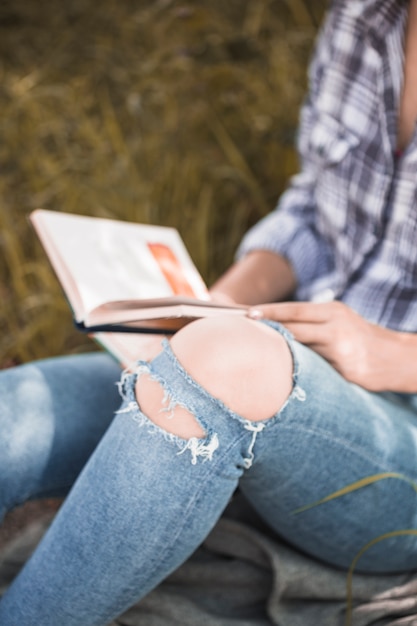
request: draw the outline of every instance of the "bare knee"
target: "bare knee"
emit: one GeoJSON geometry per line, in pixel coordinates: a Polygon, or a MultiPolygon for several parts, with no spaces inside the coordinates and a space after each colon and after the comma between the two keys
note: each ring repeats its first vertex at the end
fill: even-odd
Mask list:
{"type": "MultiPolygon", "coordinates": [[[[244,318],[234,318],[227,316],[200,320],[188,325],[178,332],[171,340],[171,347],[178,360],[191,377],[195,380],[212,395],[220,400],[229,408],[251,422],[268,419],[278,411],[291,393],[292,383],[292,357],[286,341],[279,333],[264,324],[244,318]]],[[[186,409],[177,405],[170,413],[172,419],[167,420],[167,413],[163,410],[166,399],[161,384],[147,375],[140,378],[136,388],[138,402],[143,412],[155,423],[167,431],[185,438],[202,437],[206,434],[193,415],[186,409]]]]}
{"type": "Polygon", "coordinates": [[[223,316],[200,320],[184,328],[171,339],[171,346],[179,361],[189,374],[208,391],[235,412],[247,419],[257,421],[269,418],[279,409],[289,396],[292,385],[292,358],[288,345],[282,336],[267,325],[245,318],[223,316]]]}

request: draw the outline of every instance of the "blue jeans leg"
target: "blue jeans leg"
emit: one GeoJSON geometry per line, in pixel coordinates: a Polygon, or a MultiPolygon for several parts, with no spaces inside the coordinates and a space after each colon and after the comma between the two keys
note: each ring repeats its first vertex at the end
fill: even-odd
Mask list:
{"type": "MultiPolygon", "coordinates": [[[[417,480],[416,398],[387,394],[371,394],[341,378],[321,357],[289,339],[294,355],[294,386],[290,398],[278,413],[263,422],[247,422],[212,397],[185,373],[168,347],[149,364],[140,363],[137,374],[123,378],[123,405],[83,470],[42,543],[0,603],[1,626],[103,626],[144,595],[175,568],[199,545],[218,519],[238,484],[269,525],[303,551],[342,567],[348,567],[359,550],[375,537],[407,526],[416,527],[416,496],[407,480],[389,478],[297,514],[296,510],[354,482],[377,473],[389,473],[417,480]],[[207,435],[203,439],[184,440],[159,428],[142,413],[134,397],[134,381],[144,370],[162,382],[173,407],[178,402],[194,414],[207,435]]],[[[417,568],[417,545],[414,537],[399,537],[376,546],[363,557],[361,570],[396,571],[417,568]]]]}
{"type": "Polygon", "coordinates": [[[279,413],[270,420],[257,440],[253,466],[240,480],[240,487],[250,502],[277,533],[295,546],[316,558],[345,569],[351,566],[356,556],[371,543],[357,562],[356,571],[385,573],[417,570],[417,538],[413,531],[417,526],[417,395],[372,393],[346,381],[324,360],[305,346],[290,341],[294,353],[296,391],[279,413]],[[380,478],[355,490],[321,502],[328,497],[359,481],[373,478],[380,478]],[[412,530],[410,534],[395,534],[404,530],[412,530]]]}
{"type": "MultiPolygon", "coordinates": [[[[191,409],[205,430],[206,436],[202,439],[184,440],[157,427],[140,411],[134,396],[135,375],[126,375],[123,384],[124,403],[82,472],[42,542],[0,603],[0,623],[4,626],[57,626],[101,626],[106,624],[153,588],[191,554],[207,535],[226,506],[245,467],[250,464],[256,430],[189,379],[168,348],[152,362],[151,374],[162,381],[173,402],[180,402],[191,409]]],[[[147,370],[148,364],[142,364],[139,370],[147,370]]]]}
{"type": "Polygon", "coordinates": [[[31,498],[66,495],[113,418],[114,412],[121,402],[116,384],[120,376],[120,369],[113,359],[102,352],[44,360],[0,372],[0,520],[7,511],[31,498]]]}

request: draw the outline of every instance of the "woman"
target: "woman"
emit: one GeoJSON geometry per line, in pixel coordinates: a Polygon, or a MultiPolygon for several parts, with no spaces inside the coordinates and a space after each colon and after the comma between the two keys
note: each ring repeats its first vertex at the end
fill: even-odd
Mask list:
{"type": "Polygon", "coordinates": [[[119,388],[124,402],[113,418],[117,405],[117,367],[103,354],[39,362],[1,374],[0,500],[3,511],[29,498],[71,491],[38,549],[0,602],[1,626],[55,625],[76,626],[105,625],[157,585],[205,539],[238,486],[268,524],[287,541],[316,558],[346,568],[365,546],[381,535],[394,535],[365,551],[358,564],[359,570],[373,572],[405,571],[417,568],[417,545],[414,536],[396,537],[394,531],[415,527],[417,508],[407,481],[417,481],[417,379],[416,364],[417,326],[416,179],[417,140],[414,128],[417,115],[417,0],[334,0],[320,35],[311,69],[309,97],[303,109],[299,141],[302,166],[273,213],[248,233],[241,245],[236,264],[212,287],[213,298],[253,305],[248,319],[221,317],[191,323],[140,362],[134,374],[124,373],[119,388]],[[347,486],[377,474],[385,478],[349,494],[322,501],[347,486]]]}

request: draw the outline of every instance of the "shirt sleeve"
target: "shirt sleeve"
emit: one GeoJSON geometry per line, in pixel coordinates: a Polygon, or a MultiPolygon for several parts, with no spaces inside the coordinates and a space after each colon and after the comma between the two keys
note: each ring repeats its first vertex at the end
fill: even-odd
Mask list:
{"type": "Polygon", "coordinates": [[[317,172],[312,162],[308,147],[311,123],[315,114],[315,101],[319,87],[321,74],[331,53],[331,40],[339,2],[336,0],[326,16],[317,40],[315,51],[309,70],[309,94],[302,108],[298,136],[297,147],[302,170],[290,180],[289,186],[280,198],[275,209],[247,232],[238,249],[236,257],[240,258],[253,250],[267,250],[281,255],[289,260],[296,275],[299,288],[331,271],[333,267],[332,255],[330,247],[317,231],[315,227],[316,204],[315,199],[315,180],[317,172]]]}

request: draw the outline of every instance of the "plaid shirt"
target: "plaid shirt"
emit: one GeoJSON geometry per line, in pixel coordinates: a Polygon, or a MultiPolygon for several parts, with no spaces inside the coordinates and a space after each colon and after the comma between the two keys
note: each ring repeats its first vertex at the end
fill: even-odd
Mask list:
{"type": "Polygon", "coordinates": [[[302,111],[298,143],[302,170],[294,177],[275,210],[251,229],[242,241],[238,256],[259,248],[281,253],[291,262],[298,280],[297,300],[340,299],[369,320],[395,329],[417,331],[417,133],[401,156],[396,153],[397,123],[404,59],[403,46],[407,15],[407,0],[334,0],[320,33],[310,71],[310,91],[302,111]]]}

